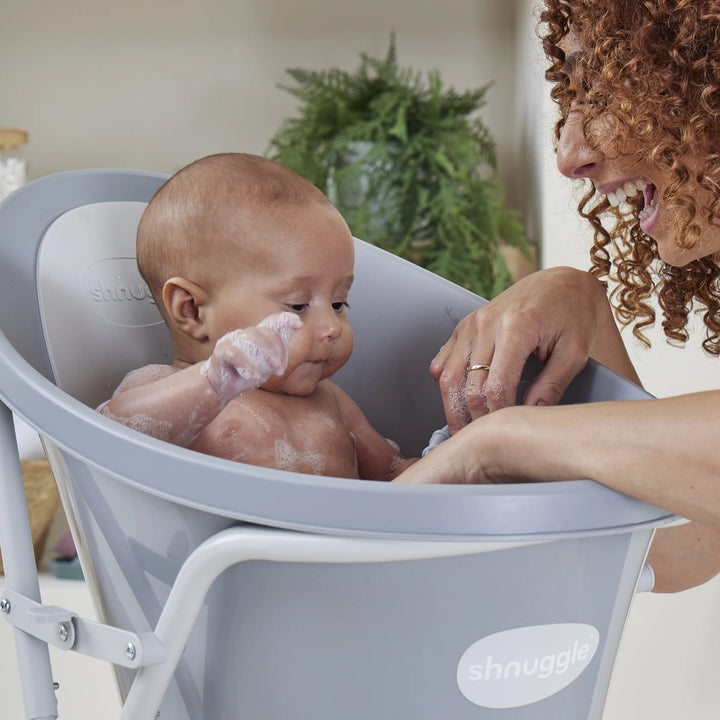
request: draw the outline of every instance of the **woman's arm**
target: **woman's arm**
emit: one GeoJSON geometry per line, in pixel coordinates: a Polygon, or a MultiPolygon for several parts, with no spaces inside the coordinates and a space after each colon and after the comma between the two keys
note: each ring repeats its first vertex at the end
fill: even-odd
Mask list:
{"type": "Polygon", "coordinates": [[[717,439],[720,422],[720,390],[657,400],[613,401],[551,407],[510,407],[479,419],[436,448],[409,471],[411,482],[448,482],[501,483],[519,481],[552,481],[588,478],[684,517],[710,523],[720,523],[720,444],[717,439]]]}
{"type": "Polygon", "coordinates": [[[648,561],[655,574],[654,592],[676,592],[705,583],[720,572],[720,525],[713,523],[690,522],[682,525],[657,529],[649,552],[648,561]]]}
{"type": "Polygon", "coordinates": [[[720,444],[717,439],[720,428],[720,390],[659,400],[605,402],[553,407],[510,407],[474,421],[401,475],[398,482],[461,482],[494,483],[521,481],[554,481],[587,478],[693,521],[691,525],[661,530],[651,558],[658,577],[658,589],[679,589],[708,579],[720,569],[720,444]]]}

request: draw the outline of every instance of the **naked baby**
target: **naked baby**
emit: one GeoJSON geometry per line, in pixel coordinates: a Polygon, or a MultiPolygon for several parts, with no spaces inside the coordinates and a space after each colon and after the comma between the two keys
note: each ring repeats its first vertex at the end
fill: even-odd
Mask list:
{"type": "Polygon", "coordinates": [[[397,448],[374,430],[353,400],[329,379],[350,357],[354,341],[347,315],[348,295],[353,281],[354,249],[352,236],[342,216],[316,187],[281,165],[258,156],[232,153],[204,157],[179,171],[157,191],[140,221],[137,238],[137,263],[170,330],[174,352],[173,365],[152,365],[130,372],[100,412],[124,424],[164,440],[208,454],[255,465],[335,477],[393,480],[410,464],[397,448]]]}

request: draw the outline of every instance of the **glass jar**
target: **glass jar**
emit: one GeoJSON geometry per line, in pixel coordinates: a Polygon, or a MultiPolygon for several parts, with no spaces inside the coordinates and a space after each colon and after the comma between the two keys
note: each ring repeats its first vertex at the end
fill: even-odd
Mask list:
{"type": "Polygon", "coordinates": [[[0,128],[0,200],[4,198],[26,182],[26,167],[25,150],[28,140],[28,133],[24,130],[8,128],[0,128]]]}

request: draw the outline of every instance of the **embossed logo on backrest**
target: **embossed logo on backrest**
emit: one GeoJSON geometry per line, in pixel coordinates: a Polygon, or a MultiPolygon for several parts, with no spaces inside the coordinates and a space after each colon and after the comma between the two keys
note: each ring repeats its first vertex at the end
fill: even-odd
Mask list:
{"type": "Polygon", "coordinates": [[[83,291],[92,309],[105,320],[113,324],[128,327],[139,327],[158,324],[163,322],[149,288],[138,271],[135,258],[129,257],[103,258],[89,266],[83,271],[82,282],[83,291]]]}

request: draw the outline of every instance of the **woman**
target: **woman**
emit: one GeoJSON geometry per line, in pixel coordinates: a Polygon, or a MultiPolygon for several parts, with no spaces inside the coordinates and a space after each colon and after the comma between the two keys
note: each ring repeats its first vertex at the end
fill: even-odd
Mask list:
{"type": "Polygon", "coordinates": [[[663,314],[663,327],[669,340],[684,342],[690,308],[704,310],[705,350],[716,357],[720,349],[720,0],[547,0],[541,19],[553,98],[561,110],[556,128],[558,168],[568,177],[586,180],[587,192],[578,210],[594,227],[591,273],[562,268],[535,273],[461,322],[430,368],[441,389],[452,437],[401,476],[407,482],[471,482],[546,481],[588,478],[692,520],[687,524],[658,531],[650,553],[659,591],[674,591],[702,583],[720,572],[720,390],[660,400],[555,406],[568,384],[592,356],[635,382],[639,381],[622,343],[603,282],[611,279],[616,289],[609,295],[620,323],[633,323],[636,336],[656,319],[648,301],[656,291],[663,314]],[[523,407],[512,407],[523,364],[531,353],[545,363],[542,373],[526,393],[523,407]]]}

